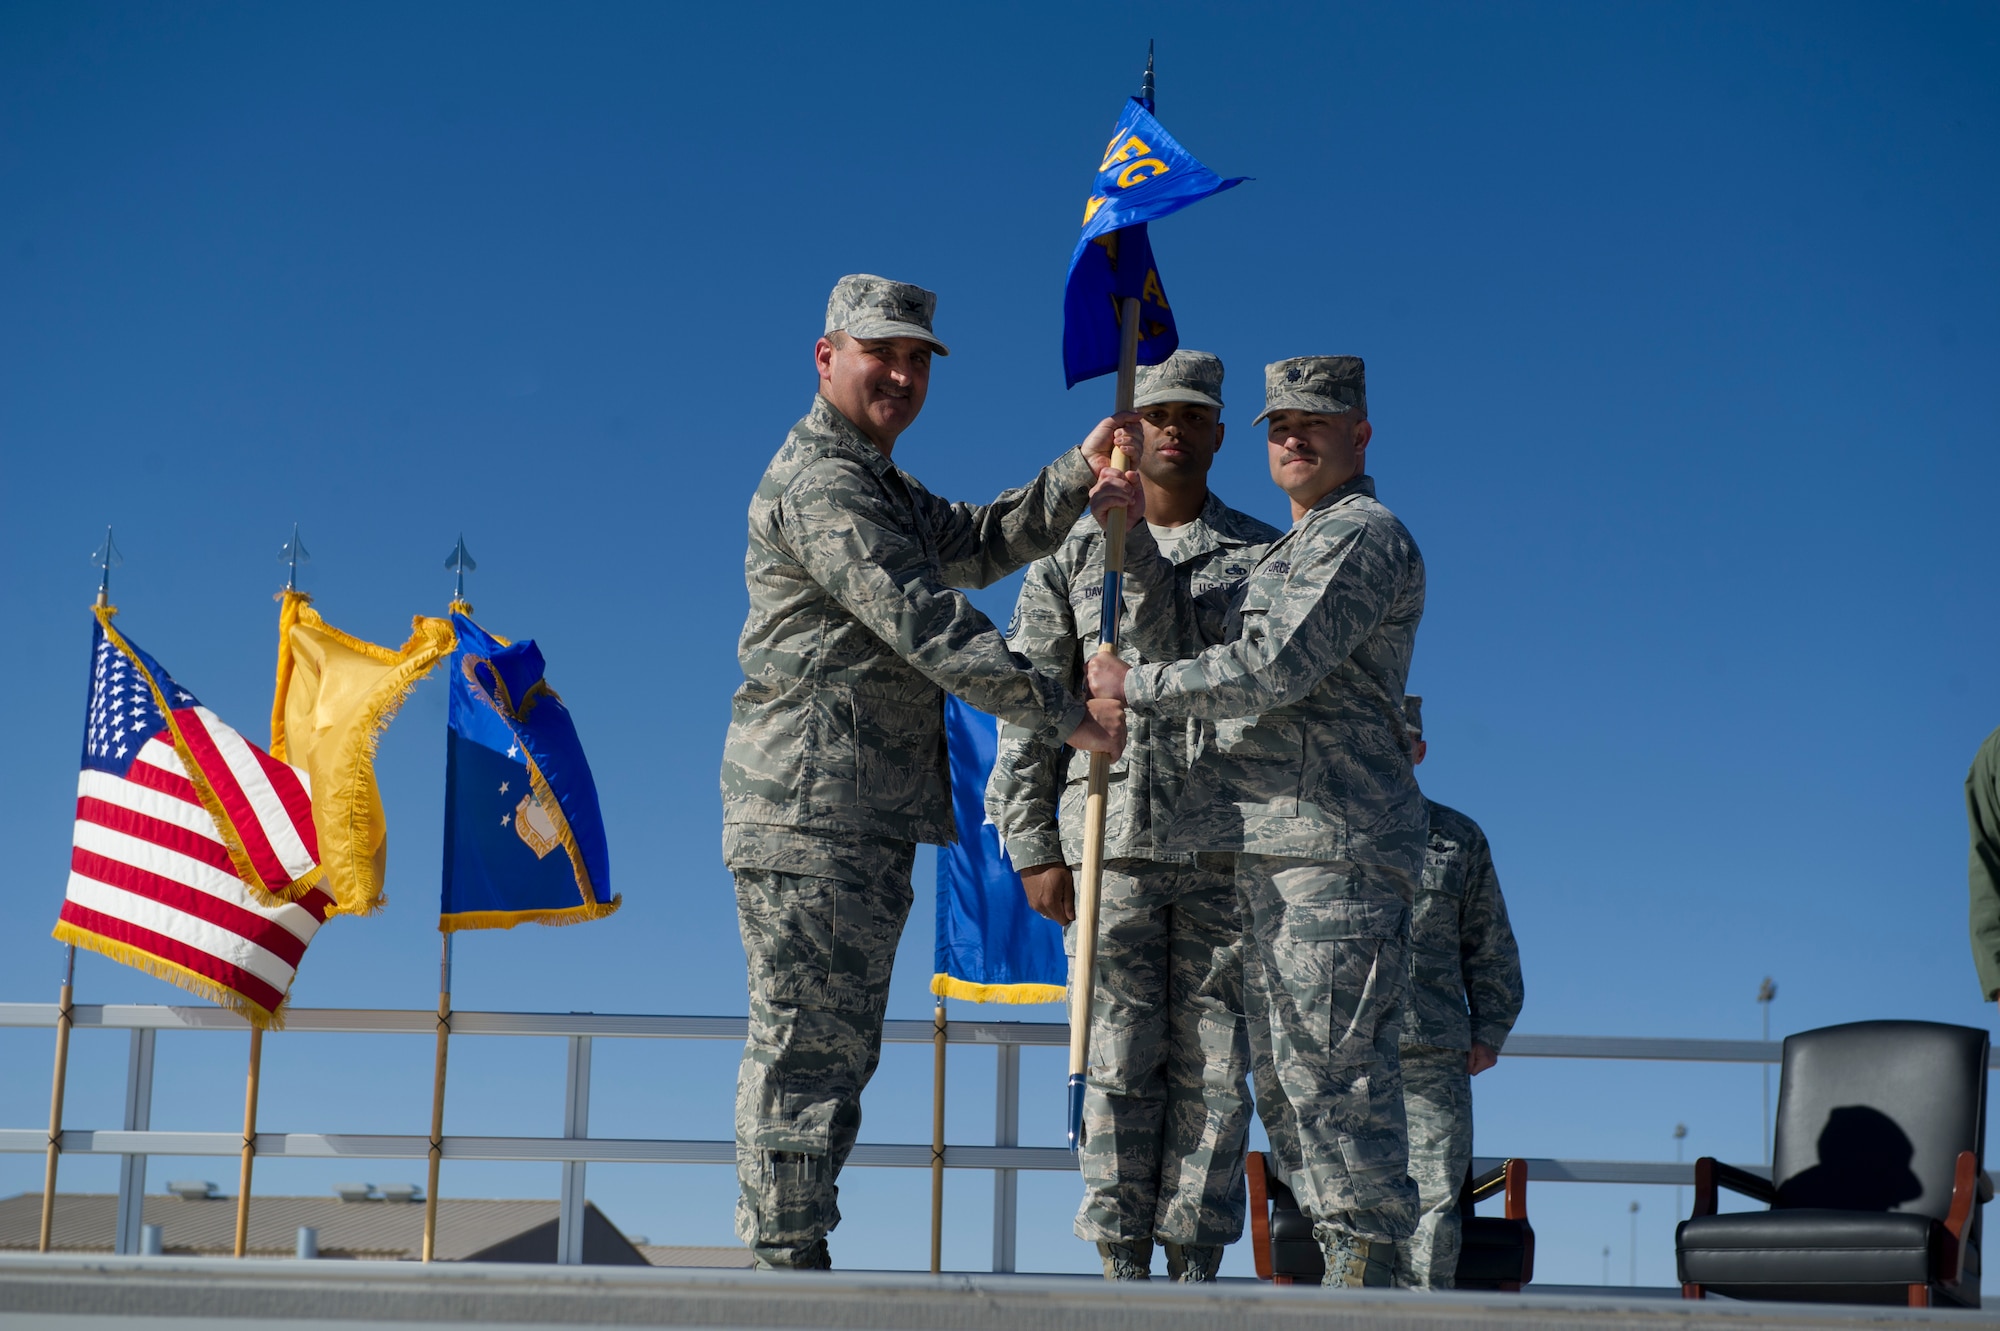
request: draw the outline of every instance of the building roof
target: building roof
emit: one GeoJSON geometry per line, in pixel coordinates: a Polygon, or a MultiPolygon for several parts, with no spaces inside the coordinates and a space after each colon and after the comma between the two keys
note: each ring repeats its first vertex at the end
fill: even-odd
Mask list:
{"type": "MultiPolygon", "coordinates": [[[[420,1257],[425,1206],[419,1201],[344,1201],[334,1196],[254,1196],[251,1203],[248,1246],[250,1256],[293,1256],[299,1227],[316,1229],[320,1256],[327,1259],[412,1260],[420,1257]]],[[[553,1200],[498,1200],[440,1198],[435,1258],[447,1261],[555,1261],[559,1203],[553,1200]]],[[[234,1198],[148,1195],[144,1198],[142,1223],[161,1225],[164,1254],[227,1255],[233,1251],[236,1203],[234,1198]]],[[[602,1265],[749,1266],[749,1254],[741,1249],[632,1244],[593,1204],[586,1205],[584,1263],[602,1265]]],[[[114,1249],[117,1197],[109,1194],[57,1194],[52,1244],[57,1251],[108,1252],[114,1249]]],[[[0,1199],[0,1250],[33,1251],[39,1243],[40,1192],[0,1199]]]]}

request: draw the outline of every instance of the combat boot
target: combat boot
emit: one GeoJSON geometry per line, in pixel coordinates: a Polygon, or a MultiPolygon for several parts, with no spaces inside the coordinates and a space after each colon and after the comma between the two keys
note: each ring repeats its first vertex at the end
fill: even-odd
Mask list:
{"type": "Polygon", "coordinates": [[[1096,1245],[1103,1263],[1105,1279],[1117,1281],[1149,1281],[1154,1243],[1149,1239],[1144,1241],[1121,1242],[1099,1241],[1096,1245]]]}
{"type": "Polygon", "coordinates": [[[1184,1244],[1169,1242],[1164,1245],[1169,1279],[1184,1283],[1208,1283],[1214,1281],[1223,1255],[1222,1245],[1184,1244]]]}
{"type": "Polygon", "coordinates": [[[1391,1288],[1394,1283],[1395,1247],[1394,1243],[1366,1240],[1331,1225],[1319,1224],[1313,1228],[1324,1257],[1325,1269],[1322,1285],[1353,1288],[1370,1287],[1391,1288]]]}
{"type": "Polygon", "coordinates": [[[830,1253],[826,1239],[821,1237],[809,1245],[799,1248],[778,1248],[764,1247],[752,1248],[755,1270],[766,1271],[831,1270],[830,1253]]]}

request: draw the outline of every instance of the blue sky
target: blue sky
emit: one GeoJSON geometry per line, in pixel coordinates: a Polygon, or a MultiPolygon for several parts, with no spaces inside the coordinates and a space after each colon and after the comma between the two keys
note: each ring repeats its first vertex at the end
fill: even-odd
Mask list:
{"type": "MultiPolygon", "coordinates": [[[[1774,1032],[1887,1015],[1986,1024],[1965,944],[1963,770],[2000,713],[1990,575],[2000,309],[2000,15],[1986,5],[1165,5],[880,12],[818,7],[15,5],[0,13],[0,612],[9,628],[0,687],[12,704],[0,816],[13,867],[0,890],[0,1000],[53,999],[61,952],[48,938],[65,873],[96,540],[118,525],[120,622],[222,715],[259,736],[269,699],[280,547],[296,520],[315,558],[303,581],[334,624],[389,642],[451,591],[440,562],[461,530],[481,565],[468,590],[490,630],[538,640],[592,750],[625,911],[607,924],[467,937],[458,952],[460,1006],[736,1014],[746,1006],[715,782],[742,611],[743,510],[758,474],[813,390],[808,355],[832,281],[869,270],[933,287],[950,357],[896,459],[948,497],[978,499],[1025,480],[1108,408],[1109,380],[1062,389],[1061,281],[1096,154],[1156,37],[1162,120],[1210,167],[1254,181],[1157,226],[1153,240],[1186,343],[1224,356],[1234,428],[1213,479],[1238,507],[1283,521],[1250,421],[1265,360],[1346,351],[1368,358],[1379,490],[1424,547],[1431,591],[1411,684],[1428,698],[1427,790],[1485,824],[1524,946],[1528,1032],[1754,1037],[1759,977],[1777,977],[1774,1032]]],[[[1481,1152],[1669,1160],[1677,1120],[1693,1154],[1757,1158],[1756,1071],[1515,1060],[1478,1081],[1481,1152]]],[[[434,999],[444,688],[419,689],[381,748],[391,828],[390,910],[322,933],[294,991],[300,1005],[427,1007],[434,999]]],[[[427,1120],[428,1042],[293,1036],[270,1041],[263,1122],[273,1129],[421,1132],[427,1120]]],[[[734,1062],[729,1046],[600,1047],[594,1128],[607,1135],[726,1137],[734,1062]]],[[[1534,1192],[1544,1280],[1624,1279],[1628,1200],[1640,1199],[1640,1281],[1670,1282],[1672,1191],[1555,1185],[1534,1192]]],[[[559,1133],[560,1043],[461,1041],[449,1131],[559,1133]]],[[[728,1171],[592,1167],[591,1193],[623,1225],[661,1241],[729,1243],[728,1171]]],[[[845,1266],[921,1266],[927,1185],[918,1172],[852,1174],[834,1256],[845,1266]]],[[[163,1042],[157,1126],[229,1130],[240,1112],[241,1040],[188,1035],[163,1042]]],[[[865,1140],[924,1140],[928,1053],[893,1049],[866,1101],[865,1140]]],[[[1066,1175],[1024,1188],[1023,1266],[1086,1270],[1066,1175]]],[[[0,1031],[0,1123],[33,1127],[46,1115],[47,1034],[0,1031]]],[[[111,1125],[124,1063],[118,1036],[79,1039],[71,1123],[111,1125]]],[[[927,1016],[931,913],[926,853],[891,1014],[927,1016]]],[[[985,1264],[987,1181],[953,1176],[947,1263],[985,1264]]],[[[553,1196],[555,1166],[448,1168],[448,1193],[553,1196]]],[[[954,1063],[953,1139],[990,1133],[990,1056],[954,1063]]],[[[179,1001],[170,986],[86,957],[80,1000],[179,1001]]],[[[1059,1141],[1061,1068],[1028,1060],[1025,1137],[1059,1141]]],[[[354,1169],[267,1162],[259,1188],[319,1191],[354,1169]]],[[[0,1156],[0,1196],[39,1186],[39,1160],[0,1156]]],[[[227,1162],[155,1161],[152,1181],[228,1176],[227,1162]]],[[[111,1162],[78,1160],[65,1186],[111,1187],[111,1162]]],[[[1004,620],[1015,579],[975,597],[1004,620]]]]}

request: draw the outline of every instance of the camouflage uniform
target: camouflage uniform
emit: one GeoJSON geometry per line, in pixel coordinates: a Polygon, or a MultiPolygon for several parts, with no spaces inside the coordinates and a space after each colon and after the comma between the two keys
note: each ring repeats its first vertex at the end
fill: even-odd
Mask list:
{"type": "Polygon", "coordinates": [[[1461,1248],[1457,1203],[1473,1149],[1472,1093],[1466,1053],[1475,1041],[1499,1053],[1525,1002],[1518,952],[1485,835],[1474,821],[1454,809],[1426,800],[1429,817],[1428,850],[1411,925],[1411,1010],[1405,1022],[1401,1049],[1410,1140],[1410,1169],[1420,1191],[1422,1213],[1415,1235],[1397,1245],[1397,1282],[1416,1287],[1450,1288],[1461,1248]]]}
{"type": "MultiPolygon", "coordinates": [[[[1408,920],[1424,858],[1425,810],[1412,767],[1401,701],[1424,599],[1424,567],[1415,543],[1363,475],[1330,492],[1263,553],[1222,626],[1223,642],[1186,661],[1136,666],[1126,678],[1126,699],[1134,717],[1203,720],[1197,750],[1167,841],[1170,846],[1234,852],[1254,957],[1246,961],[1259,1107],[1281,1166],[1325,1244],[1388,1244],[1414,1231],[1418,1192],[1409,1178],[1397,1043],[1407,982],[1408,920]]],[[[1267,408],[1367,413],[1358,358],[1285,360],[1266,368],[1267,408]]],[[[1144,650],[1206,622],[1198,599],[1145,595],[1135,608],[1134,638],[1144,650]]],[[[1165,584],[1158,553],[1141,544],[1130,564],[1130,580],[1149,590],[1165,584]]]]}
{"type": "MultiPolygon", "coordinates": [[[[1241,924],[1230,857],[1163,850],[1154,837],[1180,792],[1196,724],[1133,716],[1124,755],[1110,769],[1091,1060],[1080,1163],[1087,1190],[1074,1229],[1086,1242],[1225,1246],[1240,1237],[1244,1218],[1243,1156],[1248,1125],[1247,1050],[1240,971],[1241,924]]],[[[1083,861],[1083,809],[1090,759],[1004,726],[986,799],[988,811],[1017,867],[1083,861]]],[[[1080,689],[1085,658],[1098,649],[1104,570],[1104,533],[1086,516],[1059,552],[1030,566],[1008,635],[1014,651],[1080,689]]],[[[1196,521],[1176,530],[1174,574],[1181,595],[1223,594],[1241,583],[1259,547],[1281,533],[1209,495],[1196,521]]],[[[1220,408],[1221,362],[1205,353],[1180,351],[1164,364],[1139,371],[1137,406],[1191,400],[1220,408]]],[[[1193,655],[1203,644],[1190,633],[1164,659],[1193,655]]],[[[1075,925],[1065,930],[1066,948],[1074,955],[1075,925]]],[[[1128,539],[1152,543],[1143,527],[1128,539]]],[[[1127,644],[1125,660],[1145,659],[1127,644]]]]}
{"type": "MultiPolygon", "coordinates": [[[[740,925],[750,966],[751,1030],[738,1080],[738,1234],[768,1265],[824,1265],[824,1234],[837,1220],[835,1177],[859,1127],[859,1097],[875,1067],[895,945],[910,903],[913,844],[953,839],[943,726],[944,689],[1052,744],[1063,741],[1087,713],[1061,681],[1026,668],[987,619],[951,587],[986,585],[1058,547],[1086,505],[1093,472],[1079,451],[1068,452],[1030,483],[980,508],[933,497],[821,397],[770,462],[750,506],[745,574],[751,603],[738,651],[746,680],[735,693],[722,770],[725,861],[736,874],[740,925]]],[[[827,326],[860,337],[931,336],[929,291],[864,275],[842,279],[829,303],[827,326]]]]}

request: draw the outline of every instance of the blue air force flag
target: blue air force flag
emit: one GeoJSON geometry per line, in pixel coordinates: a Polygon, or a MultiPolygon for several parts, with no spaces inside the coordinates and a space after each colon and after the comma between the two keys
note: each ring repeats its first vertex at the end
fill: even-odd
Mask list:
{"type": "Polygon", "coordinates": [[[519,923],[566,924],[609,915],[622,903],[610,891],[607,848],[593,779],[567,707],[544,680],[544,659],[532,640],[510,645],[488,634],[462,613],[452,614],[458,644],[451,657],[443,888],[440,922],[441,931],[511,927],[519,923]]]}
{"type": "Polygon", "coordinates": [[[1064,361],[1067,386],[1118,369],[1120,301],[1134,295],[1142,301],[1138,364],[1151,365],[1165,361],[1178,346],[1177,329],[1153,260],[1146,225],[1237,184],[1246,178],[1222,179],[1199,162],[1171,137],[1140,98],[1131,98],[1105,150],[1084,215],[1082,232],[1072,256],[1065,294],[1064,361]]]}
{"type": "Polygon", "coordinates": [[[937,858],[937,930],[932,990],[936,995],[978,1002],[1041,1003],[1064,999],[1067,970],[1061,927],[1030,909],[1022,885],[995,828],[985,815],[984,798],[997,747],[996,719],[948,695],[945,719],[957,841],[939,850],[937,858]]]}

